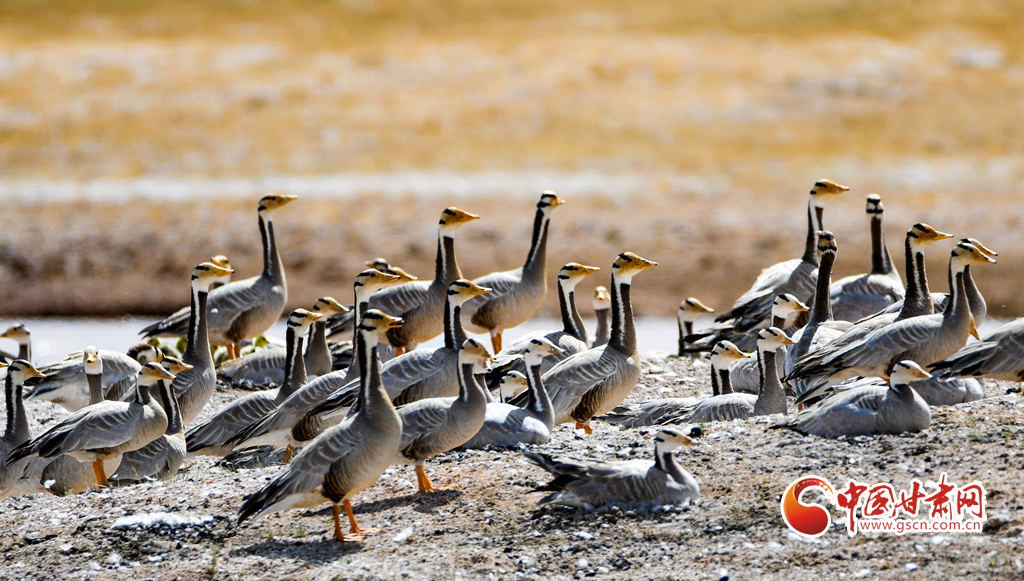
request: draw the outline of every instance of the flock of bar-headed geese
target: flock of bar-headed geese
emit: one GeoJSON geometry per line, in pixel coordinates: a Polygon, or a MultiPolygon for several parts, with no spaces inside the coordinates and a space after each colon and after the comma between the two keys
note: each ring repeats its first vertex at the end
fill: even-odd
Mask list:
{"type": "Polygon", "coordinates": [[[425,282],[379,258],[356,276],[351,306],[326,296],[289,314],[283,346],[262,336],[281,318],[288,298],[284,267],[275,241],[273,215],[296,197],[267,194],[257,206],[264,270],[256,277],[232,281],[228,259],[219,255],[192,270],[190,305],[140,332],[147,340],[125,354],[91,347],[38,370],[32,363],[30,334],[24,325],[13,326],[1,336],[19,342],[19,353],[3,357],[7,424],[0,445],[0,497],[37,493],[74,494],[91,488],[173,477],[188,457],[210,454],[242,468],[282,462],[287,466],[241,504],[238,522],[274,511],[332,503],[335,539],[357,541],[372,531],[357,524],[349,499],[374,484],[391,464],[414,465],[420,494],[435,490],[423,466],[432,457],[459,448],[544,445],[557,424],[570,423],[589,434],[594,419],[627,428],[659,425],[652,461],[603,461],[557,458],[527,450],[526,459],[554,475],[543,502],[590,508],[614,502],[674,503],[699,498],[698,481],[674,461],[671,451],[699,436],[702,424],[778,414],[783,418],[772,426],[827,438],[920,431],[930,425],[929,405],[949,405],[983,398],[982,378],[1024,380],[1024,318],[968,345],[986,316],[986,304],[970,273],[973,263],[994,263],[995,253],[973,238],[960,239],[949,254],[949,294],[931,293],[923,254],[932,243],[953,237],[923,223],[905,232],[905,285],[884,241],[882,199],[868,195],[872,271],[831,282],[838,242],[822,225],[825,205],[849,188],[823,179],[809,191],[806,244],[802,257],[765,268],[748,291],[708,327],[695,331],[694,320],[713,311],[695,298],[684,299],[678,310],[680,358],[710,353],[711,393],[708,397],[663,399],[621,406],[642,375],[630,296],[633,277],[658,263],[626,251],[611,264],[611,288],[598,287],[592,300],[599,326],[592,340],[577,307],[576,285],[601,269],[572,262],[559,269],[556,280],[562,327],[530,333],[505,346],[502,333],[531,319],[547,296],[547,239],[552,213],[564,201],[550,191],[539,197],[527,259],[521,268],[465,280],[455,257],[456,229],[479,217],[452,206],[440,214],[434,279],[425,282]],[[25,400],[52,401],[72,413],[41,434],[31,435],[25,400]],[[197,422],[219,379],[234,385],[273,387],[245,394],[197,422]],[[416,347],[443,333],[444,345],[433,350],[416,347]],[[489,335],[493,353],[466,331],[489,335]],[[348,534],[342,531],[341,509],[349,520],[348,534]]]}

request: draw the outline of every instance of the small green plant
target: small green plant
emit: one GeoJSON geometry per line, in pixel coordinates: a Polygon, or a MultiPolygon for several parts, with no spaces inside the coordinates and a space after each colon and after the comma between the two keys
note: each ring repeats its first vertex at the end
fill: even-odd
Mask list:
{"type": "Polygon", "coordinates": [[[209,575],[215,575],[217,570],[218,558],[220,550],[220,547],[215,547],[212,554],[211,561],[209,565],[206,570],[209,575]]]}

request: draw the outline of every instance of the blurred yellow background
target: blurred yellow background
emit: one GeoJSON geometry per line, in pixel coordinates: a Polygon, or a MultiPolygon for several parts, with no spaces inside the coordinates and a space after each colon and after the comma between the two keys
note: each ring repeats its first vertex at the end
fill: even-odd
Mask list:
{"type": "MultiPolygon", "coordinates": [[[[694,295],[720,309],[728,307],[765,265],[801,254],[807,189],[822,176],[853,187],[843,200],[826,211],[825,225],[836,232],[840,248],[837,276],[865,271],[870,263],[864,195],[878,191],[886,205],[889,248],[902,265],[902,233],[920,220],[961,236],[974,236],[1001,252],[1000,264],[976,275],[997,316],[1024,311],[1017,275],[1024,262],[1017,248],[1024,211],[1024,3],[999,1],[622,0],[556,1],[40,1],[0,1],[0,191],[5,223],[0,232],[0,314],[160,313],[186,302],[185,279],[197,261],[225,252],[243,277],[258,272],[260,255],[253,208],[260,193],[271,188],[304,196],[276,218],[294,306],[308,306],[318,294],[350,298],[349,281],[365,260],[381,255],[429,279],[438,212],[454,203],[485,218],[460,231],[459,261],[468,277],[514,267],[525,258],[535,197],[553,188],[570,201],[554,215],[549,268],[574,260],[607,267],[617,251],[632,250],[662,263],[637,289],[638,312],[669,315],[684,296],[694,295]]],[[[933,290],[945,291],[946,245],[931,254],[933,290]]]]}

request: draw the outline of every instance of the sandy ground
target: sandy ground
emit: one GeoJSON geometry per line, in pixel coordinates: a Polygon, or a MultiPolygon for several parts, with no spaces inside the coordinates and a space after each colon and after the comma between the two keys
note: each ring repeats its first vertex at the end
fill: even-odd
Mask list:
{"type": "MultiPolygon", "coordinates": [[[[989,382],[985,401],[933,410],[932,426],[925,433],[831,441],[767,429],[777,418],[709,425],[699,445],[676,453],[677,460],[699,480],[703,497],[693,505],[653,511],[619,507],[598,513],[560,508],[538,508],[530,487],[545,480],[546,473],[523,462],[521,450],[450,452],[427,463],[435,485],[449,489],[417,497],[411,468],[395,468],[353,502],[361,524],[383,529],[362,543],[340,544],[330,539],[330,510],[326,507],[275,514],[239,527],[234,516],[245,495],[254,491],[282,468],[227,471],[202,458],[170,480],[61,498],[50,496],[21,497],[0,502],[4,533],[0,538],[0,579],[52,579],[56,570],[66,579],[546,579],[595,578],[604,579],[836,579],[1009,579],[1024,576],[1022,498],[1018,471],[1024,451],[1024,406],[1007,384],[989,382]],[[912,478],[935,481],[943,471],[954,484],[980,479],[988,490],[988,521],[982,534],[847,535],[838,524],[816,543],[790,533],[779,516],[779,497],[793,479],[811,472],[844,484],[847,478],[906,487],[912,478]],[[114,528],[117,518],[164,511],[196,524],[114,528]]],[[[648,457],[651,449],[652,430],[622,430],[600,423],[591,437],[560,426],[552,442],[536,450],[592,458],[648,457]]],[[[708,392],[706,362],[656,357],[645,361],[646,374],[629,401],[708,392]]],[[[64,414],[49,404],[30,404],[36,432],[64,414]]],[[[206,413],[240,393],[218,393],[206,413]]]]}

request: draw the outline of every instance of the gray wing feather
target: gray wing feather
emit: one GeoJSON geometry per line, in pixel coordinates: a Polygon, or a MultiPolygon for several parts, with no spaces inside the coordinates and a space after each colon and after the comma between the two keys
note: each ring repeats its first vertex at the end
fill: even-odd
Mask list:
{"type": "Polygon", "coordinates": [[[69,452],[116,447],[130,441],[135,434],[135,425],[143,415],[143,406],[121,402],[106,401],[83,409],[68,418],[53,430],[65,428],[67,432],[60,445],[61,452],[69,452]]]}

